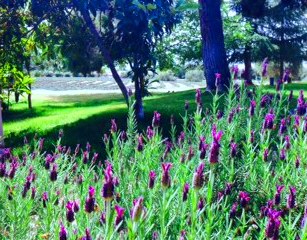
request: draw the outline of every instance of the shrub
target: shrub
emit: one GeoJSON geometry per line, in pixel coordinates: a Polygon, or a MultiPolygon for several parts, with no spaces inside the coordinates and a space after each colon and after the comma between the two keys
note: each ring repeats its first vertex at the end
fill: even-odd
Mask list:
{"type": "Polygon", "coordinates": [[[163,71],[159,73],[157,77],[156,77],[158,81],[175,81],[176,79],[172,71],[170,70],[166,70],[168,71],[163,71]]]}
{"type": "Polygon", "coordinates": [[[193,82],[199,82],[204,81],[204,73],[203,71],[198,69],[193,69],[195,70],[188,70],[185,75],[185,79],[188,81],[193,82]]]}
{"type": "Polygon", "coordinates": [[[78,239],[86,235],[88,239],[156,239],[216,239],[306,239],[306,193],[307,136],[306,103],[303,92],[300,93],[294,115],[289,115],[289,97],[282,91],[272,94],[262,93],[262,87],[253,92],[235,87],[230,89],[223,107],[218,108],[218,95],[214,95],[211,109],[203,109],[201,91],[197,90],[196,95],[197,111],[192,113],[186,103],[181,133],[177,133],[177,129],[173,126],[170,131],[170,139],[165,139],[161,134],[160,123],[163,116],[155,111],[152,122],[146,132],[138,133],[132,104],[128,113],[128,127],[126,131],[119,131],[115,120],[111,121],[110,130],[104,137],[106,156],[99,156],[93,152],[89,143],[82,150],[79,145],[73,150],[62,145],[63,132],[60,132],[53,153],[45,153],[44,139],[35,139],[32,145],[26,139],[20,156],[10,149],[1,149],[0,154],[0,233],[4,239],[55,239],[78,239]]]}

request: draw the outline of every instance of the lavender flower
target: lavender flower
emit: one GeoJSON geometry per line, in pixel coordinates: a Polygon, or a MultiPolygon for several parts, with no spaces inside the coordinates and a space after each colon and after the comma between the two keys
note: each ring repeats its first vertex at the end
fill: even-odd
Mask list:
{"type": "Polygon", "coordinates": [[[46,192],[44,192],[42,196],[43,203],[43,207],[46,208],[47,207],[47,203],[49,199],[48,197],[48,193],[46,192]]]}
{"type": "Polygon", "coordinates": [[[90,235],[90,231],[87,227],[86,229],[86,233],[85,231],[86,235],[81,238],[81,240],[92,240],[91,233],[90,235]]]}
{"type": "Polygon", "coordinates": [[[158,127],[160,124],[161,118],[161,114],[156,111],[155,110],[152,122],[152,126],[154,127],[158,127]]]}
{"type": "Polygon", "coordinates": [[[190,189],[190,185],[187,183],[185,183],[183,190],[183,195],[182,200],[183,202],[187,200],[189,191],[190,189]]]}
{"type": "Polygon", "coordinates": [[[66,214],[66,218],[68,222],[73,222],[75,220],[74,211],[73,209],[74,203],[70,201],[68,201],[68,203],[66,205],[66,210],[67,208],[66,214]]]}
{"type": "Polygon", "coordinates": [[[222,75],[219,73],[215,73],[216,80],[215,83],[216,88],[220,85],[221,81],[221,79],[222,75]]]}
{"type": "Polygon", "coordinates": [[[144,212],[143,199],[144,201],[143,197],[138,197],[140,198],[135,199],[133,203],[134,205],[131,211],[131,218],[133,222],[138,222],[142,216],[142,215],[144,212]]]}
{"type": "Polygon", "coordinates": [[[153,189],[155,182],[156,177],[156,173],[154,171],[150,171],[149,176],[149,182],[148,187],[151,189],[153,189]]]}
{"type": "Polygon", "coordinates": [[[249,194],[246,192],[240,192],[239,195],[240,204],[242,208],[245,208],[247,206],[251,199],[250,198],[249,194]]]}
{"type": "Polygon", "coordinates": [[[60,225],[59,240],[67,240],[68,239],[67,235],[68,235],[67,231],[63,224],[60,225]]]}
{"type": "Polygon", "coordinates": [[[223,135],[223,133],[222,131],[216,132],[216,125],[213,125],[212,130],[213,141],[211,145],[209,160],[210,163],[213,164],[218,163],[219,161],[220,143],[221,139],[223,135]]]}
{"type": "Polygon", "coordinates": [[[185,133],[182,131],[181,131],[178,138],[178,145],[181,146],[183,145],[185,138],[185,133]]]}
{"type": "Polygon", "coordinates": [[[205,205],[203,197],[202,199],[201,197],[198,203],[198,210],[201,211],[204,209],[204,205],[205,205]]]}
{"type": "Polygon", "coordinates": [[[89,188],[88,194],[88,198],[86,199],[85,206],[85,211],[89,213],[93,212],[95,209],[95,202],[96,204],[95,195],[95,188],[91,186],[89,188]]]}
{"type": "Polygon", "coordinates": [[[171,168],[172,168],[172,163],[162,163],[162,171],[163,169],[162,178],[162,186],[165,188],[169,188],[171,185],[171,178],[169,173],[171,168]]]}
{"type": "Polygon", "coordinates": [[[118,205],[116,205],[115,208],[116,213],[117,215],[116,214],[115,225],[117,226],[123,221],[124,217],[124,215],[125,209],[121,207],[118,205]]]}
{"type": "Polygon", "coordinates": [[[112,165],[109,163],[107,163],[107,166],[105,170],[105,182],[103,186],[102,192],[102,196],[105,200],[106,201],[112,201],[114,197],[115,193],[115,179],[113,176],[113,172],[112,165]]]}
{"type": "Polygon", "coordinates": [[[225,195],[230,195],[231,193],[231,192],[233,185],[232,183],[226,183],[226,186],[224,192],[225,195]]]}
{"type": "Polygon", "coordinates": [[[289,187],[290,191],[290,194],[288,195],[287,204],[288,209],[293,209],[295,207],[296,203],[296,188],[294,187],[289,187]]]}
{"type": "Polygon", "coordinates": [[[231,142],[230,147],[231,147],[231,151],[230,152],[232,153],[230,154],[233,159],[237,154],[237,144],[235,142],[231,142]]]}
{"type": "Polygon", "coordinates": [[[0,163],[0,176],[1,178],[6,176],[6,164],[4,163],[0,163]]]}
{"type": "Polygon", "coordinates": [[[306,111],[307,105],[304,98],[304,91],[302,90],[301,89],[298,100],[297,101],[297,114],[300,116],[302,116],[306,114],[306,111]]]}
{"type": "Polygon", "coordinates": [[[286,69],[283,76],[282,82],[288,82],[289,80],[290,74],[290,72],[291,74],[290,69],[286,69]]]}
{"type": "Polygon", "coordinates": [[[274,203],[275,205],[279,205],[281,201],[281,194],[284,188],[284,186],[282,185],[277,185],[276,188],[276,192],[274,198],[274,203]]]}
{"type": "Polygon", "coordinates": [[[111,130],[110,130],[112,134],[117,132],[117,125],[115,119],[111,119],[111,130]]]}
{"type": "Polygon", "coordinates": [[[271,238],[274,240],[280,239],[279,238],[279,230],[281,223],[280,219],[281,213],[278,211],[271,209],[270,209],[268,213],[269,220],[265,231],[266,235],[267,238],[271,238]]]}
{"type": "Polygon", "coordinates": [[[235,218],[237,211],[238,204],[236,201],[232,206],[231,208],[229,217],[232,219],[235,218]]]}
{"type": "Polygon", "coordinates": [[[147,128],[146,135],[147,133],[147,138],[150,139],[152,139],[154,135],[154,130],[150,127],[152,126],[148,126],[147,128]]]}
{"type": "Polygon", "coordinates": [[[192,146],[189,146],[189,151],[187,159],[190,161],[194,156],[195,154],[192,146]]]}
{"type": "Polygon", "coordinates": [[[250,143],[252,143],[253,145],[255,138],[255,131],[253,130],[251,130],[250,135],[250,143]]]}
{"type": "Polygon", "coordinates": [[[144,147],[143,139],[142,135],[139,135],[138,140],[137,150],[140,152],[143,151],[144,147]]]}
{"type": "Polygon", "coordinates": [[[204,170],[205,164],[202,162],[201,162],[198,167],[197,167],[193,177],[193,185],[194,189],[198,190],[203,187],[204,181],[204,170]]]}
{"type": "Polygon", "coordinates": [[[52,181],[56,181],[57,179],[57,174],[58,176],[57,170],[58,168],[56,164],[54,164],[52,169],[50,173],[50,180],[52,181]]]}
{"type": "Polygon", "coordinates": [[[281,149],[280,154],[280,160],[284,161],[286,158],[286,153],[285,149],[281,149]]]}
{"type": "Polygon", "coordinates": [[[14,178],[16,172],[19,165],[18,164],[17,160],[15,159],[13,159],[11,163],[10,168],[8,175],[9,178],[12,179],[14,178]]]}
{"type": "Polygon", "coordinates": [[[265,117],[264,123],[263,125],[263,129],[273,129],[274,125],[275,115],[272,113],[268,113],[265,117]]]}
{"type": "Polygon", "coordinates": [[[291,147],[290,138],[291,137],[287,135],[286,137],[285,135],[285,147],[288,151],[291,147]]]}
{"type": "Polygon", "coordinates": [[[196,89],[196,93],[195,100],[198,106],[202,106],[202,102],[201,91],[200,89],[196,89]]]}
{"type": "Polygon", "coordinates": [[[269,149],[265,149],[263,155],[263,159],[265,162],[268,161],[269,151],[269,149]]]}
{"type": "Polygon", "coordinates": [[[121,141],[124,142],[128,139],[128,137],[126,131],[121,131],[120,136],[121,141]]]}
{"type": "Polygon", "coordinates": [[[252,100],[250,103],[249,113],[250,117],[254,116],[255,112],[256,102],[255,100],[252,100]]]}
{"type": "Polygon", "coordinates": [[[280,125],[279,132],[280,135],[284,134],[287,130],[287,124],[286,119],[283,118],[281,121],[280,125]]]}

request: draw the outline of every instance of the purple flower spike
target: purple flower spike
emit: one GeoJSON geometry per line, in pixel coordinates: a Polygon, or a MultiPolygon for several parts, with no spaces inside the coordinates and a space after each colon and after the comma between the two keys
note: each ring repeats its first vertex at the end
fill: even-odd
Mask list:
{"type": "Polygon", "coordinates": [[[123,221],[124,217],[124,215],[125,209],[121,207],[118,205],[116,205],[115,208],[116,213],[117,215],[116,214],[115,225],[117,226],[123,221]]]}
{"type": "Polygon", "coordinates": [[[146,135],[147,133],[147,138],[150,139],[152,139],[154,135],[154,130],[150,127],[152,126],[148,126],[147,128],[146,135]]]}
{"type": "Polygon", "coordinates": [[[151,189],[153,189],[155,182],[156,177],[156,173],[154,171],[150,171],[149,176],[149,182],[148,187],[151,189]]]}
{"type": "Polygon", "coordinates": [[[52,169],[50,173],[50,180],[52,181],[56,181],[57,179],[57,175],[58,175],[57,171],[58,167],[56,164],[54,164],[52,169]]]}
{"type": "Polygon", "coordinates": [[[230,195],[231,193],[231,192],[233,185],[232,183],[226,183],[226,186],[224,192],[225,195],[230,195]]]}
{"type": "Polygon", "coordinates": [[[202,161],[197,168],[194,174],[193,179],[193,185],[194,189],[198,190],[203,187],[204,181],[204,169],[205,165],[202,161]]]}
{"type": "Polygon", "coordinates": [[[279,132],[280,135],[284,134],[287,130],[287,124],[286,119],[283,118],[281,121],[280,125],[279,132]]]}
{"type": "Polygon", "coordinates": [[[213,141],[211,145],[209,160],[210,163],[213,164],[218,163],[219,161],[220,143],[221,139],[223,135],[223,133],[222,131],[216,132],[216,125],[213,125],[212,130],[213,141]]]}
{"type": "Polygon", "coordinates": [[[265,231],[266,235],[267,238],[275,240],[279,239],[279,229],[281,224],[280,215],[281,217],[281,212],[271,209],[269,209],[268,214],[269,220],[265,231]]]}
{"type": "Polygon", "coordinates": [[[286,135],[288,136],[285,136],[285,147],[288,151],[291,147],[290,136],[286,135]]]}
{"type": "Polygon", "coordinates": [[[169,188],[171,185],[171,181],[170,172],[169,174],[171,167],[172,169],[172,163],[162,163],[162,172],[163,170],[162,177],[162,186],[165,188],[169,188]]]}
{"type": "Polygon", "coordinates": [[[285,149],[281,149],[280,154],[280,160],[284,161],[286,158],[286,153],[285,149]]]}
{"type": "Polygon", "coordinates": [[[181,146],[182,146],[183,142],[184,144],[185,137],[185,133],[182,131],[181,131],[178,138],[178,145],[181,146]]]}
{"type": "Polygon", "coordinates": [[[144,201],[143,197],[138,197],[140,198],[135,199],[133,205],[134,203],[134,205],[131,211],[131,218],[133,222],[138,222],[142,216],[143,212],[144,214],[145,209],[143,205],[143,199],[144,201]]]}
{"type": "Polygon", "coordinates": [[[182,200],[183,202],[187,200],[189,191],[190,189],[190,185],[187,183],[185,183],[183,190],[183,196],[182,200]]]}
{"type": "Polygon", "coordinates": [[[265,117],[265,119],[263,125],[263,129],[271,129],[269,130],[273,129],[274,126],[275,114],[274,114],[270,112],[271,113],[268,113],[265,117]]]}
{"type": "Polygon", "coordinates": [[[66,210],[67,208],[66,214],[66,218],[68,222],[73,222],[75,219],[73,207],[74,207],[74,203],[70,201],[68,201],[68,203],[66,205],[66,210]]]}
{"type": "Polygon", "coordinates": [[[42,196],[43,203],[43,207],[46,208],[47,207],[47,203],[49,199],[48,197],[48,193],[46,192],[44,192],[42,196]]]}
{"type": "Polygon", "coordinates": [[[92,240],[91,233],[90,235],[90,230],[87,228],[85,233],[87,234],[80,239],[82,240],[92,240]]]}
{"type": "Polygon", "coordinates": [[[250,104],[249,113],[249,114],[251,117],[254,116],[255,112],[256,102],[255,100],[252,100],[250,104]]]}
{"type": "Polygon", "coordinates": [[[268,161],[269,151],[269,149],[265,149],[263,155],[263,159],[265,162],[268,161]]]}
{"type": "Polygon", "coordinates": [[[279,205],[281,201],[281,194],[284,188],[284,186],[282,185],[277,185],[276,188],[276,192],[274,198],[274,203],[275,205],[279,205]]]}
{"type": "Polygon", "coordinates": [[[68,236],[68,234],[66,229],[64,225],[62,223],[60,226],[59,240],[67,240],[68,238],[67,234],[68,236]]]}
{"type": "Polygon", "coordinates": [[[93,212],[95,209],[95,202],[96,204],[95,195],[95,188],[91,186],[89,188],[88,194],[88,198],[86,199],[85,206],[85,211],[89,213],[93,212]]]}
{"type": "Polygon", "coordinates": [[[111,164],[109,163],[107,163],[107,166],[105,170],[105,182],[103,186],[102,192],[102,196],[105,200],[106,201],[112,201],[114,197],[115,193],[115,186],[116,180],[113,176],[113,169],[111,164]]]}
{"type": "Polygon", "coordinates": [[[140,152],[143,151],[144,147],[143,139],[142,135],[139,135],[138,140],[137,150],[140,152]]]}
{"type": "Polygon", "coordinates": [[[232,219],[235,218],[237,211],[238,204],[236,201],[232,206],[230,212],[230,216],[228,216],[232,219]]]}
{"type": "Polygon", "coordinates": [[[246,192],[240,192],[239,195],[240,204],[242,208],[245,208],[247,206],[251,199],[250,198],[249,194],[246,192]]]}
{"type": "Polygon", "coordinates": [[[216,80],[215,85],[217,87],[220,85],[221,81],[222,74],[218,73],[215,73],[216,80]]]}
{"type": "Polygon", "coordinates": [[[231,149],[231,156],[232,158],[236,157],[237,153],[237,144],[233,142],[232,141],[230,145],[231,149]]]}
{"type": "Polygon", "coordinates": [[[111,133],[116,133],[117,131],[117,125],[115,119],[111,119],[111,131],[110,129],[111,133]]]}
{"type": "Polygon", "coordinates": [[[158,127],[160,124],[161,118],[161,114],[156,111],[155,110],[152,122],[152,126],[154,127],[158,127]]]}
{"type": "Polygon", "coordinates": [[[195,100],[198,106],[202,106],[202,99],[201,94],[202,96],[201,91],[200,89],[196,89],[196,91],[195,100]]]}
{"type": "Polygon", "coordinates": [[[304,91],[302,90],[301,89],[299,97],[297,101],[297,114],[300,116],[302,116],[306,114],[307,104],[305,101],[304,96],[304,91]]]}
{"type": "Polygon", "coordinates": [[[288,195],[287,204],[288,209],[293,209],[295,207],[296,203],[296,188],[294,187],[289,187],[290,191],[290,194],[288,195]]]}

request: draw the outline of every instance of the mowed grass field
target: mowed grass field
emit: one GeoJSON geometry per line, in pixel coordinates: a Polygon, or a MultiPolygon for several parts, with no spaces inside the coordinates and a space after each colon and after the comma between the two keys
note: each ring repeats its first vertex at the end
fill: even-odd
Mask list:
{"type": "MultiPolygon", "coordinates": [[[[22,145],[24,136],[30,139],[37,133],[39,137],[46,138],[46,148],[52,150],[52,144],[55,140],[60,129],[64,130],[63,144],[74,147],[79,142],[83,148],[88,141],[98,153],[102,151],[102,138],[104,133],[109,133],[110,124],[110,120],[114,118],[118,124],[120,129],[125,129],[126,125],[127,107],[121,95],[111,94],[97,94],[95,95],[84,95],[51,97],[33,96],[33,109],[28,109],[25,99],[18,103],[14,103],[10,106],[10,110],[3,113],[5,137],[5,142],[7,147],[14,147],[22,145]]],[[[145,119],[142,123],[139,123],[139,130],[141,131],[151,124],[153,112],[158,110],[162,115],[162,126],[164,135],[168,136],[170,128],[170,116],[174,115],[176,125],[178,125],[178,131],[180,131],[181,122],[181,117],[184,113],[184,104],[187,99],[190,103],[190,113],[194,111],[196,106],[194,102],[195,91],[188,91],[173,93],[156,94],[144,99],[145,119]]],[[[287,91],[294,90],[294,96],[297,97],[300,89],[307,90],[307,84],[297,83],[284,86],[287,91]]],[[[205,107],[210,107],[212,100],[212,94],[204,92],[203,97],[203,102],[205,107]]],[[[267,87],[269,92],[275,90],[271,87],[267,87]]]]}

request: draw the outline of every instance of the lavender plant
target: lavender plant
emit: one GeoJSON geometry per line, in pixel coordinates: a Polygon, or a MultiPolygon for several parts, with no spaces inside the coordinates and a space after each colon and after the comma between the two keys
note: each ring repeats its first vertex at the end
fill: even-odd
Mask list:
{"type": "MultiPolygon", "coordinates": [[[[91,150],[90,143],[83,150],[78,144],[74,151],[60,143],[64,133],[60,132],[54,151],[48,154],[44,149],[44,139],[35,139],[33,146],[26,140],[21,155],[14,154],[14,149],[4,149],[0,155],[0,233],[1,239],[184,239],[306,239],[307,233],[306,220],[307,166],[307,128],[306,103],[303,90],[300,93],[295,114],[290,115],[288,97],[281,86],[275,94],[267,94],[261,85],[255,92],[242,87],[232,85],[221,109],[220,105],[220,97],[216,92],[210,109],[204,109],[200,89],[196,93],[197,111],[189,115],[189,102],[184,103],[183,131],[178,133],[174,124],[170,130],[171,139],[165,139],[162,135],[160,126],[161,114],[155,111],[152,123],[145,132],[138,132],[131,98],[126,131],[119,131],[115,120],[111,120],[110,131],[103,138],[107,159],[103,159],[91,150]]],[[[267,62],[263,74],[266,74],[267,62]]]]}

